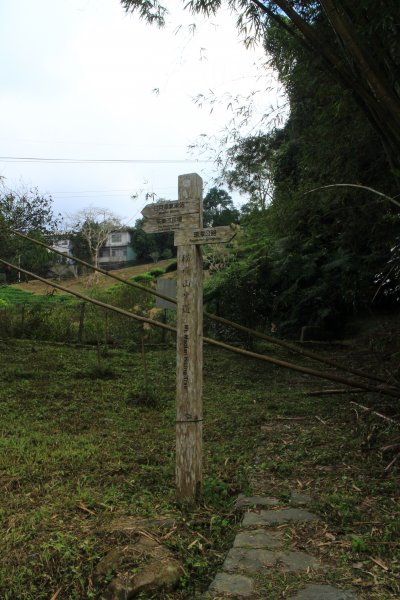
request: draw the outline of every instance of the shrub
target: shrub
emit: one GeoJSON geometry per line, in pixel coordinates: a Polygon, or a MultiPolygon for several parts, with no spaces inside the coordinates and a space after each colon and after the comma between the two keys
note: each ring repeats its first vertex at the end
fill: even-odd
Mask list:
{"type": "Polygon", "coordinates": [[[164,269],[160,267],[156,267],[152,269],[151,269],[149,273],[154,277],[158,277],[165,273],[165,269],[164,269]]]}
{"type": "Polygon", "coordinates": [[[172,258],[173,254],[173,252],[170,248],[166,248],[166,249],[162,251],[161,255],[161,259],[168,259],[172,258]]]}
{"type": "Polygon", "coordinates": [[[149,273],[143,273],[133,277],[132,280],[137,283],[143,283],[143,284],[147,283],[151,283],[153,280],[153,278],[151,274],[149,273]]]}
{"type": "Polygon", "coordinates": [[[165,270],[166,273],[176,271],[177,269],[177,260],[173,261],[168,265],[167,266],[165,270]]]}

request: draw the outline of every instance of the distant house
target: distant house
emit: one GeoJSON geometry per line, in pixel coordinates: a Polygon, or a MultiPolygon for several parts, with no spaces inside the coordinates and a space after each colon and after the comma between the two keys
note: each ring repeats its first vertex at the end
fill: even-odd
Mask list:
{"type": "Polygon", "coordinates": [[[121,267],[131,264],[136,261],[136,254],[131,245],[131,230],[127,229],[120,229],[110,233],[105,244],[101,249],[99,255],[99,264],[103,269],[121,267]]]}
{"type": "Polygon", "coordinates": [[[49,243],[53,249],[67,255],[71,258],[63,258],[55,254],[52,255],[51,264],[48,271],[48,276],[58,278],[68,278],[72,276],[77,276],[77,267],[75,262],[73,259],[73,245],[71,240],[67,233],[61,233],[53,236],[49,243]]]}
{"type": "Polygon", "coordinates": [[[65,254],[68,254],[71,258],[66,259],[66,264],[73,264],[73,248],[71,239],[69,238],[67,234],[59,234],[53,238],[51,245],[54,249],[65,254]]]}

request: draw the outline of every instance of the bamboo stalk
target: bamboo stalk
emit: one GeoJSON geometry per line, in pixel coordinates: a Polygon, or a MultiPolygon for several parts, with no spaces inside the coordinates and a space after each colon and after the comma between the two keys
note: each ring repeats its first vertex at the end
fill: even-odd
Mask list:
{"type": "Polygon", "coordinates": [[[354,393],[359,393],[364,391],[365,390],[355,388],[351,390],[347,389],[329,389],[325,390],[311,391],[307,392],[307,395],[310,396],[332,395],[336,395],[354,393]]]}
{"type": "Polygon", "coordinates": [[[46,284],[54,288],[72,295],[84,301],[115,312],[124,316],[146,323],[148,323],[170,331],[177,331],[174,327],[127,311],[123,309],[107,304],[103,302],[87,296],[79,292],[67,288],[33,273],[0,259],[0,263],[10,267],[10,268],[19,270],[25,274],[46,284]]]}
{"type": "MultiPolygon", "coordinates": [[[[222,317],[204,311],[204,316],[209,319],[233,328],[237,330],[266,341],[285,348],[295,353],[300,354],[318,362],[328,365],[340,370],[374,381],[386,383],[384,379],[379,377],[338,363],[315,352],[303,349],[292,343],[251,329],[222,317]]],[[[132,281],[128,281],[112,273],[91,264],[79,258],[73,257],[73,260],[106,276],[112,279],[176,304],[176,299],[155,290],[132,281]]],[[[72,258],[67,254],[62,252],[40,241],[19,232],[13,229],[9,229],[12,233],[35,244],[39,245],[59,255],[68,258],[72,258]]]]}
{"type": "Polygon", "coordinates": [[[360,404],[353,401],[350,402],[350,403],[365,411],[365,412],[369,412],[380,418],[398,426],[400,425],[400,423],[390,417],[389,417],[370,408],[360,404]]]}
{"type": "Polygon", "coordinates": [[[377,376],[365,373],[362,371],[346,366],[344,366],[330,359],[320,355],[317,353],[301,348],[290,342],[277,338],[275,338],[266,334],[252,330],[246,327],[228,320],[222,317],[204,312],[204,315],[208,318],[234,328],[243,332],[265,340],[312,359],[336,368],[345,372],[349,372],[355,375],[383,383],[387,383],[385,380],[377,376]]]}
{"type": "MultiPolygon", "coordinates": [[[[397,398],[399,398],[399,393],[381,386],[375,386],[361,382],[357,382],[340,376],[315,370],[310,368],[274,358],[270,356],[260,354],[231,346],[225,343],[205,337],[203,337],[203,341],[211,345],[245,356],[263,361],[268,363],[315,377],[339,383],[372,392],[397,398]]],[[[158,321],[129,312],[125,310],[86,296],[77,291],[73,291],[33,273],[0,259],[1,263],[15,270],[19,270],[31,277],[39,280],[50,286],[75,296],[83,300],[106,309],[113,311],[126,317],[150,324],[176,333],[176,328],[158,321]]]]}
{"type": "Polygon", "coordinates": [[[39,240],[33,238],[9,227],[9,231],[20,238],[41,246],[67,259],[72,259],[76,262],[95,271],[111,278],[115,280],[159,297],[176,304],[176,299],[172,298],[157,291],[137,283],[129,281],[103,269],[74,256],[72,257],[68,254],[58,250],[39,240]]]}

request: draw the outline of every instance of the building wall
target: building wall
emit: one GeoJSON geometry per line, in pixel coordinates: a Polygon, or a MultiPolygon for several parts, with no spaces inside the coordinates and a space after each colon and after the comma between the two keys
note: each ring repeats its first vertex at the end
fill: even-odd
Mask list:
{"type": "Polygon", "coordinates": [[[131,239],[131,235],[129,231],[121,231],[119,232],[113,232],[109,234],[107,239],[106,246],[109,247],[126,246],[130,244],[131,239]]]}
{"type": "MultiPolygon", "coordinates": [[[[125,263],[130,263],[136,260],[136,254],[130,245],[131,237],[130,231],[110,232],[105,246],[101,250],[99,256],[99,264],[103,266],[112,265],[122,265],[125,263]]],[[[66,238],[58,238],[52,243],[53,248],[59,251],[70,255],[71,259],[67,260],[67,264],[72,264],[73,262],[72,244],[70,239],[66,238]]]]}
{"type": "Polygon", "coordinates": [[[99,264],[104,266],[109,265],[119,265],[136,260],[136,254],[130,245],[131,237],[131,233],[128,231],[121,231],[117,232],[113,232],[109,234],[106,244],[100,252],[99,259],[99,264]]]}
{"type": "MultiPolygon", "coordinates": [[[[70,239],[66,238],[62,239],[56,239],[52,245],[53,248],[58,251],[68,255],[73,256],[72,251],[72,244],[70,239]]],[[[74,262],[71,257],[71,259],[67,259],[67,264],[71,264],[74,262]]]]}

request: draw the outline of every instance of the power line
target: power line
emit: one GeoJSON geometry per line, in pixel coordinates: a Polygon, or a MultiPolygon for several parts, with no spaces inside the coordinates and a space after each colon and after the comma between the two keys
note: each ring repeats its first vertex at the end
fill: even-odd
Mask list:
{"type": "MultiPolygon", "coordinates": [[[[64,200],[80,198],[86,198],[95,199],[99,197],[118,197],[125,198],[129,195],[131,197],[133,192],[131,191],[132,192],[104,194],[105,193],[97,193],[96,196],[93,196],[85,194],[74,193],[68,194],[64,197],[61,199],[64,200]]],[[[51,192],[50,195],[54,195],[54,196],[58,194],[57,192],[51,192]]]]}
{"type": "Polygon", "coordinates": [[[5,157],[0,157],[0,161],[7,162],[34,163],[63,164],[86,164],[90,163],[95,164],[102,164],[106,163],[113,164],[179,164],[208,163],[212,163],[212,160],[171,159],[86,159],[64,158],[29,157],[19,157],[7,156],[5,157]]]}
{"type": "MultiPolygon", "coordinates": [[[[49,193],[53,195],[63,195],[67,196],[71,198],[86,197],[92,197],[87,194],[95,194],[98,196],[124,196],[128,194],[131,198],[136,192],[137,187],[133,187],[129,189],[119,190],[83,190],[61,191],[50,191],[49,193]]],[[[173,186],[169,187],[165,187],[158,189],[157,195],[165,193],[169,193],[175,190],[177,186],[173,186]]]]}
{"type": "Polygon", "coordinates": [[[112,190],[82,190],[60,191],[55,191],[51,193],[58,194],[80,194],[95,193],[104,194],[113,193],[117,193],[132,192],[132,189],[124,189],[116,190],[110,189],[112,190]]]}

